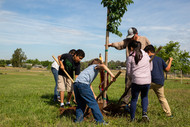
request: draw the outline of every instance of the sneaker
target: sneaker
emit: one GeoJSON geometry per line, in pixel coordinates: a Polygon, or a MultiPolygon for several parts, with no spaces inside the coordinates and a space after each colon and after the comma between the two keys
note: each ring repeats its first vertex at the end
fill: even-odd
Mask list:
{"type": "Polygon", "coordinates": [[[149,122],[149,119],[146,112],[143,112],[142,119],[142,121],[147,122],[149,122]]]}
{"type": "Polygon", "coordinates": [[[101,124],[105,125],[109,125],[108,122],[105,121],[101,124]]]}
{"type": "Polygon", "coordinates": [[[108,122],[104,121],[102,122],[96,122],[97,126],[99,124],[106,125],[104,126],[109,125],[108,122]]]}
{"type": "Polygon", "coordinates": [[[71,106],[70,102],[67,102],[66,105],[67,106],[71,107],[71,106]]]}
{"type": "Polygon", "coordinates": [[[64,108],[64,105],[61,105],[60,108],[64,108]]]}
{"type": "Polygon", "coordinates": [[[129,121],[131,122],[135,122],[135,118],[134,118],[129,121]]]}

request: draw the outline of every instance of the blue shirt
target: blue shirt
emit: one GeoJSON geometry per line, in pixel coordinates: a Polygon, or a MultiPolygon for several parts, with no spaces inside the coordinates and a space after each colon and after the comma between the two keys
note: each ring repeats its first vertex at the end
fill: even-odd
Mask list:
{"type": "Polygon", "coordinates": [[[98,70],[94,68],[98,65],[96,64],[92,64],[94,65],[91,65],[81,72],[76,79],[75,82],[78,82],[86,84],[91,84],[98,74],[99,70],[98,70]]]}
{"type": "Polygon", "coordinates": [[[164,71],[167,66],[165,62],[162,58],[155,56],[153,60],[153,68],[151,74],[152,78],[152,82],[160,85],[164,85],[164,71]]]}

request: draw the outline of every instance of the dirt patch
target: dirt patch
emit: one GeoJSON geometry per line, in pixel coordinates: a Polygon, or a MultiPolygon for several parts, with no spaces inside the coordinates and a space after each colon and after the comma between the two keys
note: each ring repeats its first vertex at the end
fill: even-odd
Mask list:
{"type": "MultiPolygon", "coordinates": [[[[124,109],[124,105],[120,105],[114,104],[113,103],[109,104],[104,108],[103,107],[103,103],[98,103],[98,104],[103,116],[122,116],[127,115],[126,111],[124,109]]],[[[60,116],[71,116],[71,117],[75,116],[76,112],[76,106],[72,106],[74,107],[64,108],[60,108],[60,116]]],[[[93,120],[93,115],[91,111],[91,109],[90,108],[86,114],[85,112],[85,114],[84,120],[91,119],[89,120],[93,120]]]]}

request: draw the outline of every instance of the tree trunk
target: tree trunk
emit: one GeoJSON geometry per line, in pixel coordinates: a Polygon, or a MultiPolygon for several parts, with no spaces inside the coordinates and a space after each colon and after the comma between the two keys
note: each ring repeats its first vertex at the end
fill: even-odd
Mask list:
{"type": "MultiPolygon", "coordinates": [[[[105,63],[106,67],[108,64],[107,65],[108,61],[108,51],[109,37],[109,31],[107,31],[107,24],[106,26],[106,36],[105,49],[105,63]]],[[[103,95],[103,107],[106,107],[107,106],[106,99],[106,95],[107,91],[105,91],[103,95]]],[[[107,73],[105,70],[104,77],[104,90],[107,85],[107,73]]],[[[107,8],[107,15],[108,15],[109,11],[107,8]]],[[[108,20],[108,16],[107,17],[107,22],[108,24],[109,18],[108,20]]]]}

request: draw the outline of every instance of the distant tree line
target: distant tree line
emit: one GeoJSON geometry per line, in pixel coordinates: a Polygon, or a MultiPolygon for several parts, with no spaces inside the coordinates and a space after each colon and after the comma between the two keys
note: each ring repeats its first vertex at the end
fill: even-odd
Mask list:
{"type": "MultiPolygon", "coordinates": [[[[180,47],[179,42],[175,42],[171,41],[168,43],[167,42],[165,46],[162,46],[162,48],[158,54],[156,55],[162,58],[167,62],[167,59],[168,61],[169,57],[173,57],[173,59],[174,59],[172,63],[171,72],[178,71],[182,71],[182,73],[189,73],[190,71],[190,57],[189,52],[188,52],[185,50],[180,50],[180,47]]],[[[30,66],[25,63],[32,64],[32,66],[37,65],[42,65],[43,67],[47,67],[49,70],[51,67],[52,61],[47,61],[49,60],[44,61],[40,61],[37,59],[34,60],[30,59],[27,60],[27,58],[25,54],[22,50],[21,48],[17,48],[14,52],[12,56],[11,60],[0,60],[0,66],[3,67],[7,66],[8,64],[12,64],[13,67],[25,67],[30,66]]],[[[111,60],[111,61],[108,62],[108,67],[111,69],[120,69],[120,67],[126,67],[126,62],[116,61],[111,60]]],[[[87,61],[81,62],[81,70],[83,70],[88,66],[91,61],[90,59],[89,61],[87,61]]],[[[156,50],[158,47],[155,46],[156,50]]]]}
{"type": "Polygon", "coordinates": [[[45,61],[40,61],[37,59],[34,60],[30,59],[27,60],[27,56],[25,54],[22,50],[21,48],[17,48],[14,52],[12,56],[11,60],[0,60],[0,66],[3,67],[8,66],[6,65],[12,64],[13,67],[24,67],[30,69],[32,66],[37,65],[42,65],[43,67],[47,67],[49,70],[51,67],[52,62],[47,60],[45,61]]]}

